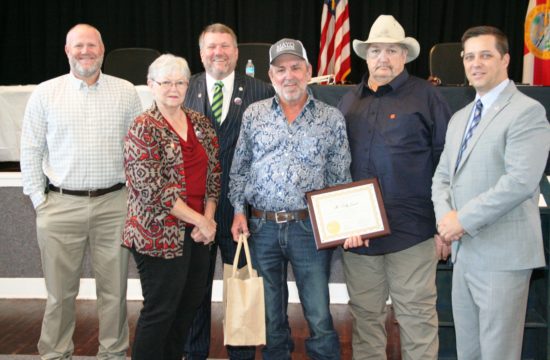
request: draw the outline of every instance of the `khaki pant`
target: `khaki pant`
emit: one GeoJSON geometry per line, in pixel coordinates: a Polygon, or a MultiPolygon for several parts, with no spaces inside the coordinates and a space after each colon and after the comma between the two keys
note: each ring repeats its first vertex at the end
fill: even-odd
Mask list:
{"type": "Polygon", "coordinates": [[[350,252],[343,252],[343,268],[350,300],[349,304],[353,320],[353,334],[352,343],[354,360],[366,359],[370,360],[386,359],[386,350],[387,336],[385,327],[386,313],[386,301],[390,295],[400,329],[402,360],[438,359],[438,321],[436,309],[436,291],[435,280],[437,263],[433,238],[407,249],[389,254],[372,256],[360,255],[350,252]]]}
{"type": "Polygon", "coordinates": [[[99,324],[99,342],[98,359],[124,359],[128,345],[128,333],[126,301],[128,261],[129,251],[121,247],[121,238],[126,212],[127,191],[124,189],[93,198],[65,195],[54,192],[48,193],[47,200],[37,208],[37,235],[48,296],[38,347],[42,359],[70,359],[74,348],[72,338],[75,325],[75,300],[79,290],[80,279],[85,250],[89,247],[95,275],[99,324]]]}

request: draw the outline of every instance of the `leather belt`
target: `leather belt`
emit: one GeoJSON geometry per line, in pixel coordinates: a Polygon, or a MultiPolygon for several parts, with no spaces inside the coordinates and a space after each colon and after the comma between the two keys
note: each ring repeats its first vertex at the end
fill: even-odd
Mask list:
{"type": "Polygon", "coordinates": [[[96,197],[104,195],[109,193],[115,191],[122,189],[125,185],[124,183],[117,183],[111,187],[102,189],[88,190],[70,190],[57,187],[51,184],[47,185],[49,190],[63,194],[77,196],[96,197]]]}
{"type": "Polygon", "coordinates": [[[291,211],[278,211],[280,212],[257,210],[259,209],[251,208],[251,216],[255,218],[259,218],[264,219],[268,221],[273,221],[277,223],[284,223],[294,221],[301,221],[306,219],[310,216],[307,209],[291,211]]]}

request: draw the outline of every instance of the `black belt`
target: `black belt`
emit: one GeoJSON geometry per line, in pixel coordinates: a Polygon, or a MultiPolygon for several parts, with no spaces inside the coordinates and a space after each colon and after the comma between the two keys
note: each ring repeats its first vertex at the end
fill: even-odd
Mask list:
{"type": "Polygon", "coordinates": [[[257,210],[259,209],[251,208],[251,216],[255,218],[259,218],[264,219],[268,221],[273,221],[277,223],[284,223],[292,221],[301,221],[306,219],[310,216],[307,209],[291,211],[278,211],[280,212],[257,210]]]}
{"type": "Polygon", "coordinates": [[[109,193],[115,191],[122,189],[126,185],[123,183],[117,183],[111,187],[102,189],[88,190],[73,190],[63,189],[55,186],[51,184],[47,185],[49,190],[63,194],[70,195],[78,196],[95,197],[101,196],[109,193]]]}

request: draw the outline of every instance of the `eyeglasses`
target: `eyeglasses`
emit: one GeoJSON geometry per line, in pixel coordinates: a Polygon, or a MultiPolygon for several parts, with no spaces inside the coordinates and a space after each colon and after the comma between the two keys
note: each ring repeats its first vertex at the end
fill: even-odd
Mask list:
{"type": "Polygon", "coordinates": [[[401,47],[397,46],[392,46],[385,48],[383,48],[375,46],[376,47],[371,47],[367,48],[366,54],[368,58],[372,59],[376,59],[377,58],[383,53],[385,53],[387,57],[393,57],[398,55],[402,53],[403,49],[401,47]]]}
{"type": "Polygon", "coordinates": [[[151,80],[154,82],[158,84],[162,89],[167,90],[172,88],[172,86],[176,86],[176,88],[181,89],[185,88],[188,86],[188,82],[182,80],[173,82],[171,81],[165,81],[159,82],[155,80],[151,80]]]}

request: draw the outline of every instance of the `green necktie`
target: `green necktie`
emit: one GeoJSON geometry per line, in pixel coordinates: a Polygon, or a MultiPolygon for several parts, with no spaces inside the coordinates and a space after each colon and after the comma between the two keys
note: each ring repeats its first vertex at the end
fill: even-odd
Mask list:
{"type": "Polygon", "coordinates": [[[223,103],[223,96],[222,89],[224,85],[222,81],[216,81],[214,89],[213,99],[211,109],[212,107],[212,112],[214,120],[219,124],[221,124],[221,120],[223,103]]]}

